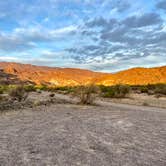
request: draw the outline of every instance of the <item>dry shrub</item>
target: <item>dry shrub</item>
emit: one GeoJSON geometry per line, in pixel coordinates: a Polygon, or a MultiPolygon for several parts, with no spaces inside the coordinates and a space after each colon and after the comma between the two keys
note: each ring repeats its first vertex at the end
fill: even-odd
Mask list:
{"type": "Polygon", "coordinates": [[[80,101],[78,102],[81,104],[90,105],[94,104],[94,102],[96,98],[96,94],[98,90],[97,86],[93,85],[95,84],[91,84],[86,86],[81,86],[77,87],[76,92],[75,90],[75,95],[79,97],[80,101]]]}
{"type": "Polygon", "coordinates": [[[150,105],[146,102],[142,102],[144,103],[141,105],[145,106],[149,106],[150,105]]]}
{"type": "Polygon", "coordinates": [[[55,96],[55,95],[56,94],[53,93],[49,94],[49,98],[50,96],[51,98],[55,96]]]}
{"type": "Polygon", "coordinates": [[[1,95],[0,93],[0,103],[4,101],[7,101],[7,96],[1,95]]]}
{"type": "Polygon", "coordinates": [[[15,89],[10,90],[9,95],[13,100],[16,100],[20,102],[26,100],[26,99],[28,96],[28,94],[25,90],[23,86],[18,86],[14,88],[15,89]]]}

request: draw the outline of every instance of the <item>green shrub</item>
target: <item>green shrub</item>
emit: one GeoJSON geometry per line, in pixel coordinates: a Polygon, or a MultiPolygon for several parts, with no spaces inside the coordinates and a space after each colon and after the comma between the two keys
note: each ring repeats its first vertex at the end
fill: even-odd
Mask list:
{"type": "Polygon", "coordinates": [[[0,94],[3,94],[4,92],[4,90],[1,86],[0,88],[0,94]]]}
{"type": "Polygon", "coordinates": [[[18,86],[15,88],[10,90],[9,95],[13,100],[16,100],[20,102],[25,100],[28,96],[28,94],[25,90],[23,86],[18,86]]]}
{"type": "Polygon", "coordinates": [[[6,85],[0,85],[0,94],[2,94],[12,88],[9,87],[11,86],[6,85]]]}
{"type": "Polygon", "coordinates": [[[141,86],[140,89],[141,93],[148,93],[149,90],[147,86],[141,86]]]}
{"type": "Polygon", "coordinates": [[[62,87],[56,87],[55,90],[58,91],[62,92],[66,94],[68,94],[74,92],[74,90],[77,88],[74,87],[64,86],[62,87]]]}
{"type": "Polygon", "coordinates": [[[37,89],[44,91],[48,91],[49,89],[47,85],[40,85],[36,86],[36,90],[37,89]]]}
{"type": "Polygon", "coordinates": [[[25,84],[24,89],[26,92],[31,92],[36,91],[37,88],[33,85],[26,85],[25,84]]]}
{"type": "Polygon", "coordinates": [[[166,84],[160,83],[156,84],[152,84],[142,85],[132,85],[131,87],[133,91],[138,91],[142,93],[146,93],[150,95],[157,94],[159,94],[166,95],[166,84]]]}
{"type": "Polygon", "coordinates": [[[106,87],[101,87],[102,95],[103,97],[114,98],[121,98],[126,97],[126,96],[130,91],[130,87],[127,85],[114,85],[116,86],[106,87]]]}
{"type": "Polygon", "coordinates": [[[156,84],[155,87],[154,92],[158,94],[161,94],[166,95],[166,84],[156,84]]]}

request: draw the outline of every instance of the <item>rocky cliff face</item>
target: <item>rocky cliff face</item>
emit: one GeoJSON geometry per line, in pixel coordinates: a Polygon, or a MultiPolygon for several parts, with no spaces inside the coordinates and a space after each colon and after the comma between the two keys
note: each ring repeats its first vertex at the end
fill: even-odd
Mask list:
{"type": "Polygon", "coordinates": [[[146,84],[151,83],[149,84],[160,83],[166,83],[166,66],[162,67],[150,68],[135,68],[123,71],[113,74],[108,74],[90,71],[90,70],[75,69],[69,68],[56,68],[37,66],[26,64],[0,62],[0,69],[3,69],[5,73],[16,75],[20,80],[25,81],[30,81],[35,83],[36,84],[46,84],[60,86],[66,86],[85,85],[89,83],[93,83],[107,85],[112,85],[121,83],[122,84],[132,84],[130,85],[146,84]]]}

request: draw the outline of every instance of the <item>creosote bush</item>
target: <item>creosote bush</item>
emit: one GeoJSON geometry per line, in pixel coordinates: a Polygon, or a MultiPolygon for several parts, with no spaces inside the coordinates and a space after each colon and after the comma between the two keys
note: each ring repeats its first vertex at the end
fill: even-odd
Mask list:
{"type": "Polygon", "coordinates": [[[164,84],[156,84],[156,86],[154,90],[155,93],[159,94],[166,95],[166,85],[164,84]]]}
{"type": "Polygon", "coordinates": [[[13,100],[16,100],[20,102],[26,100],[27,96],[28,98],[28,93],[25,91],[24,86],[19,86],[15,87],[15,88],[10,90],[9,95],[13,100]]]}
{"type": "Polygon", "coordinates": [[[141,86],[140,89],[141,93],[148,93],[149,90],[147,86],[141,86]]]}
{"type": "Polygon", "coordinates": [[[156,84],[152,84],[142,85],[137,85],[131,86],[132,90],[134,91],[138,90],[142,93],[146,93],[150,95],[156,94],[159,95],[157,94],[166,95],[166,84],[160,83],[156,84]]]}
{"type": "Polygon", "coordinates": [[[96,94],[98,90],[97,86],[96,86],[92,84],[90,85],[84,86],[80,86],[76,88],[75,93],[75,95],[79,97],[80,101],[79,100],[79,104],[90,105],[94,104],[94,102],[96,98],[96,94]]]}
{"type": "Polygon", "coordinates": [[[100,86],[100,87],[102,94],[103,97],[114,98],[122,98],[126,97],[126,96],[130,91],[130,87],[127,85],[123,85],[119,84],[119,85],[110,86],[108,87],[104,86],[100,86]]]}
{"type": "Polygon", "coordinates": [[[37,89],[37,87],[33,85],[25,85],[24,88],[25,91],[28,92],[35,92],[37,89]]]}
{"type": "Polygon", "coordinates": [[[63,86],[59,87],[50,87],[50,91],[52,92],[56,92],[64,94],[70,94],[74,92],[76,87],[68,86],[63,86]]]}

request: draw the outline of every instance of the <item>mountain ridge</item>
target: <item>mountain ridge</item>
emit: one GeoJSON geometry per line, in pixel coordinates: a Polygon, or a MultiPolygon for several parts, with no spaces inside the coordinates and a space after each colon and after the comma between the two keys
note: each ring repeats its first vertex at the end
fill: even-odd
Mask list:
{"type": "Polygon", "coordinates": [[[97,72],[85,69],[71,68],[61,68],[55,67],[39,66],[28,64],[24,64],[12,62],[0,62],[0,68],[4,70],[5,73],[16,75],[20,80],[33,82],[36,84],[43,84],[59,86],[70,86],[85,85],[91,83],[106,85],[123,84],[137,85],[148,84],[162,83],[166,83],[166,66],[156,67],[150,68],[138,67],[132,68],[114,73],[107,73],[97,72]]]}

